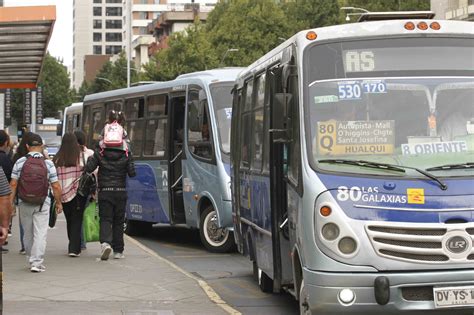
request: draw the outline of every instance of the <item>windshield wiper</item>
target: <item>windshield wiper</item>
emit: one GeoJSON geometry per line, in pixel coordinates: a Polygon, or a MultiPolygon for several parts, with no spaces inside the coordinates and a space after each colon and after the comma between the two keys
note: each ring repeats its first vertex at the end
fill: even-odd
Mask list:
{"type": "Polygon", "coordinates": [[[374,162],[363,160],[334,159],[324,159],[322,160],[318,160],[319,163],[339,164],[343,164],[352,165],[371,168],[383,169],[393,171],[401,172],[405,173],[405,169],[409,169],[414,170],[427,177],[437,182],[442,190],[445,190],[449,187],[434,175],[427,172],[418,168],[400,165],[395,165],[391,164],[374,162]]]}
{"type": "Polygon", "coordinates": [[[469,162],[465,163],[453,164],[449,164],[433,167],[426,169],[426,171],[448,170],[459,169],[465,169],[474,168],[474,162],[469,162]]]}

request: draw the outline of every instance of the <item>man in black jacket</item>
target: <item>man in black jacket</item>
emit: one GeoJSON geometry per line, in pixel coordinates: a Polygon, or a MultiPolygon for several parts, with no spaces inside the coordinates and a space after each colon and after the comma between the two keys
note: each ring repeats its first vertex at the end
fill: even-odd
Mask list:
{"type": "Polygon", "coordinates": [[[98,166],[98,197],[100,224],[101,260],[107,260],[113,248],[115,259],[119,259],[124,258],[123,252],[124,248],[123,231],[127,198],[126,183],[126,176],[132,177],[136,176],[132,153],[121,150],[113,149],[108,149],[102,150],[98,148],[88,160],[85,171],[91,174],[98,166]]]}

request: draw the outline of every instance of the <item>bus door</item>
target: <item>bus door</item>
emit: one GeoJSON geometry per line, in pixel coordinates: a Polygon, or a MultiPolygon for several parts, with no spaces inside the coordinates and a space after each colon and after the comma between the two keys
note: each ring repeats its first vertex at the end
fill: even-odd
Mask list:
{"type": "Polygon", "coordinates": [[[184,141],[185,101],[185,94],[184,92],[170,94],[169,103],[169,133],[170,137],[169,146],[169,173],[168,175],[170,203],[170,220],[172,224],[178,224],[185,223],[185,212],[183,200],[182,161],[184,157],[183,145],[184,141]]]}
{"type": "Polygon", "coordinates": [[[300,165],[298,161],[299,157],[298,122],[297,93],[297,76],[291,73],[295,69],[289,65],[285,65],[270,71],[271,85],[270,128],[270,171],[272,230],[273,256],[273,288],[276,293],[282,287],[292,282],[291,244],[294,244],[294,231],[296,223],[294,219],[297,212],[299,199],[297,189],[302,186],[298,183],[300,165]]]}

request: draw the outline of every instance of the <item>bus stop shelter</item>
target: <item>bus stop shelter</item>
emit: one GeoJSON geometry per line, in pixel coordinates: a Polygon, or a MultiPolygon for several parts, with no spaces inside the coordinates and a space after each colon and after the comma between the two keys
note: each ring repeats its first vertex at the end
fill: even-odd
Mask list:
{"type": "MultiPolygon", "coordinates": [[[[0,90],[9,89],[24,89],[28,88],[33,89],[37,87],[38,81],[53,29],[56,18],[56,10],[55,6],[27,6],[25,7],[0,7],[0,90]]],[[[0,253],[0,314],[3,313],[3,285],[2,256],[0,253]]],[[[0,107],[1,114],[3,117],[5,108],[2,103],[0,107]]]]}

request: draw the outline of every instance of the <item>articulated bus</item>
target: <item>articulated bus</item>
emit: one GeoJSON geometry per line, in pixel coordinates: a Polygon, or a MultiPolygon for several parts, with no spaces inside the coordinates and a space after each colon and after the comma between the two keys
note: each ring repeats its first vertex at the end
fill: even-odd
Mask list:
{"type": "Polygon", "coordinates": [[[84,99],[82,128],[88,137],[88,146],[91,148],[96,146],[109,111],[113,109],[124,111],[126,119],[125,128],[131,143],[131,150],[136,163],[137,177],[127,179],[128,201],[126,212],[126,232],[132,235],[142,232],[156,223],[185,226],[199,229],[202,242],[210,252],[227,252],[235,246],[232,230],[230,179],[230,128],[232,109],[232,90],[237,74],[243,69],[239,68],[224,68],[182,75],[172,81],[162,82],[90,95],[84,99]]]}
{"type": "Polygon", "coordinates": [[[474,303],[474,30],[471,22],[400,19],[349,24],[320,28],[299,32],[241,72],[234,88],[231,142],[231,166],[234,233],[239,251],[253,260],[254,274],[263,292],[289,291],[299,300],[300,314],[322,314],[365,313],[384,314],[414,311],[449,314],[472,314],[474,303]]]}

